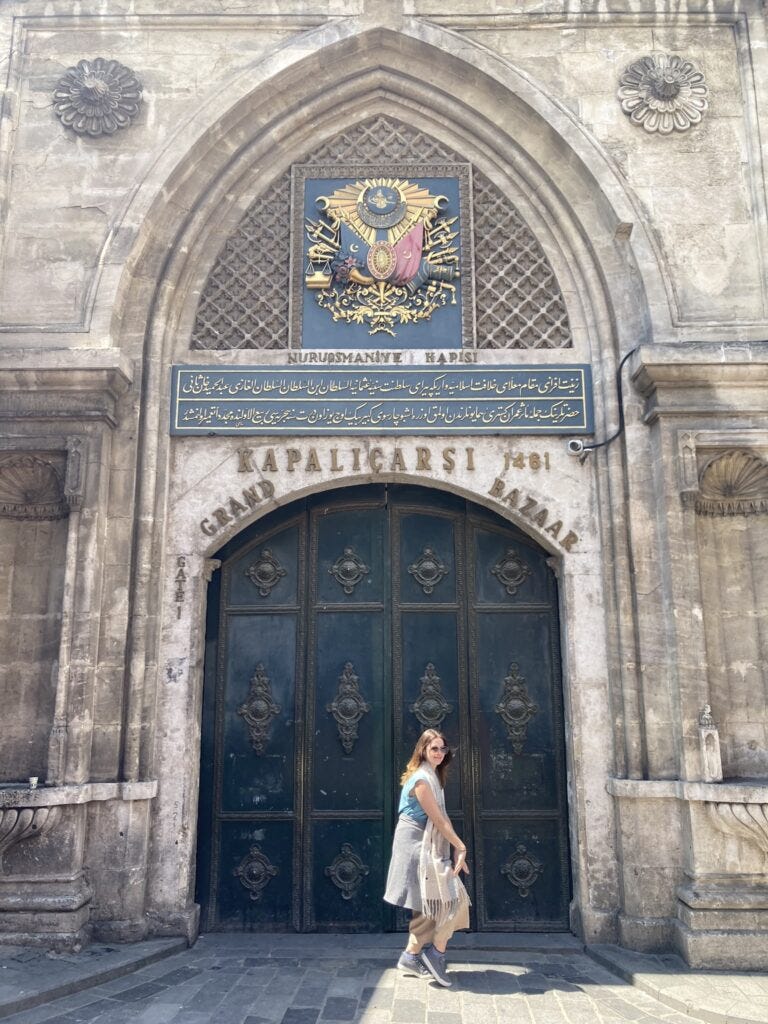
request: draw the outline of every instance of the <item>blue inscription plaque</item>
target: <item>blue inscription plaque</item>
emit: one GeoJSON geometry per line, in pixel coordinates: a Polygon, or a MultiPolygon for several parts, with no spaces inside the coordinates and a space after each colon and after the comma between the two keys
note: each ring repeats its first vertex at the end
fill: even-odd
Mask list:
{"type": "Polygon", "coordinates": [[[451,434],[586,434],[594,432],[590,366],[583,364],[559,366],[433,368],[429,367],[302,369],[291,367],[172,367],[171,433],[175,435],[288,435],[375,434],[440,435],[451,434]]]}

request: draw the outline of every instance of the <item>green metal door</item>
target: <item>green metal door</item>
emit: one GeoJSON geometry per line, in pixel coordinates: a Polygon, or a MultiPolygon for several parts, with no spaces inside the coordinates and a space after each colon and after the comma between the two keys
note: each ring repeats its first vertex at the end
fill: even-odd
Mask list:
{"type": "Polygon", "coordinates": [[[504,521],[453,496],[416,487],[378,486],[337,491],[300,503],[257,523],[223,551],[209,592],[204,696],[197,897],[202,906],[204,929],[381,931],[404,926],[405,918],[381,902],[394,824],[399,774],[423,728],[442,728],[459,754],[446,791],[449,813],[471,849],[473,917],[477,929],[567,929],[569,886],[562,721],[555,581],[543,551],[504,521]]]}

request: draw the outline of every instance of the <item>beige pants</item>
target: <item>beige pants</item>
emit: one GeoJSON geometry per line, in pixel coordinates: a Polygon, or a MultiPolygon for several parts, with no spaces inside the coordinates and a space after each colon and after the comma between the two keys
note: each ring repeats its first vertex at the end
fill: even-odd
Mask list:
{"type": "Polygon", "coordinates": [[[443,949],[456,930],[469,929],[469,915],[468,908],[465,904],[453,918],[436,931],[435,921],[420,913],[413,913],[409,926],[410,937],[407,947],[408,952],[419,953],[424,946],[432,943],[443,949]]]}

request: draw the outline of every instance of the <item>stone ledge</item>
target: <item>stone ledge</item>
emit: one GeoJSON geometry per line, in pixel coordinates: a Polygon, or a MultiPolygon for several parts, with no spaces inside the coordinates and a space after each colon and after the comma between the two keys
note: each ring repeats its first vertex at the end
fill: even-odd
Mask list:
{"type": "Polygon", "coordinates": [[[768,341],[745,343],[691,343],[640,346],[631,361],[631,379],[636,389],[645,399],[644,421],[651,424],[661,415],[703,415],[709,418],[722,413],[733,415],[735,409],[742,415],[765,415],[768,384],[768,341]]]}
{"type": "Polygon", "coordinates": [[[729,383],[768,384],[768,341],[721,343],[695,342],[676,344],[641,345],[632,359],[632,378],[641,394],[648,394],[660,385],[682,386],[729,383]]]}
{"type": "Polygon", "coordinates": [[[117,425],[117,403],[133,384],[133,366],[123,354],[113,349],[67,349],[42,352],[30,350],[13,350],[0,353],[0,420],[101,420],[113,427],[117,425]]]}
{"type": "MultiPolygon", "coordinates": [[[[738,914],[743,911],[754,912],[768,911],[768,889],[765,884],[765,878],[761,875],[735,875],[731,876],[700,876],[676,888],[676,892],[680,901],[690,908],[696,910],[711,910],[719,912],[738,912],[728,927],[733,931],[739,931],[738,914]]],[[[761,918],[766,915],[758,914],[761,918]]]]}
{"type": "Polygon", "coordinates": [[[157,795],[158,785],[157,780],[139,782],[97,783],[86,783],[81,785],[45,786],[34,789],[22,783],[0,784],[0,808],[25,807],[36,807],[60,805],[74,805],[101,801],[116,800],[127,802],[151,799],[157,795]]]}
{"type": "Polygon", "coordinates": [[[749,780],[718,783],[690,782],[679,780],[643,780],[610,778],[605,786],[610,795],[626,799],[674,799],[692,802],[768,803],[768,782],[762,783],[749,780]]]}

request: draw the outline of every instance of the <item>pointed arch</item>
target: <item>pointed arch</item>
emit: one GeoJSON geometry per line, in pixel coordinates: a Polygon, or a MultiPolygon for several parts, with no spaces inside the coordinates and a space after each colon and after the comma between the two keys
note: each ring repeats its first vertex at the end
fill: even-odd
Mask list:
{"type": "MultiPolygon", "coordinates": [[[[189,347],[200,350],[257,349],[284,349],[289,346],[290,320],[291,253],[287,244],[289,224],[296,228],[295,211],[291,210],[292,170],[288,168],[259,194],[219,250],[200,290],[189,347]]],[[[468,210],[463,223],[472,224],[474,259],[473,288],[478,348],[572,348],[573,340],[566,306],[552,262],[508,195],[475,166],[471,175],[471,222],[468,210]]],[[[302,157],[301,163],[330,168],[340,165],[392,167],[393,163],[416,166],[463,162],[464,156],[410,124],[380,113],[349,126],[302,157]]],[[[210,252],[203,252],[196,262],[202,275],[209,266],[210,252]]],[[[559,268],[568,281],[572,277],[567,266],[559,268]]]]}
{"type": "Polygon", "coordinates": [[[670,308],[651,238],[645,234],[638,206],[609,157],[571,113],[543,93],[530,78],[490,51],[436,26],[407,22],[402,32],[379,28],[361,32],[353,21],[324,26],[284,46],[263,63],[237,75],[172,138],[138,190],[114,239],[116,247],[135,231],[135,240],[124,266],[107,252],[97,308],[104,318],[100,328],[121,348],[140,345],[146,324],[172,287],[175,311],[169,316],[175,331],[185,290],[199,288],[199,252],[224,242],[255,196],[321,140],[379,111],[407,121],[464,155],[496,184],[514,191],[525,219],[543,243],[550,234],[553,248],[576,273],[567,299],[576,308],[585,299],[584,325],[602,323],[613,314],[604,282],[620,282],[613,291],[622,295],[621,315],[612,325],[619,351],[671,329],[670,308]],[[614,237],[618,223],[635,223],[631,245],[614,237]]]}

